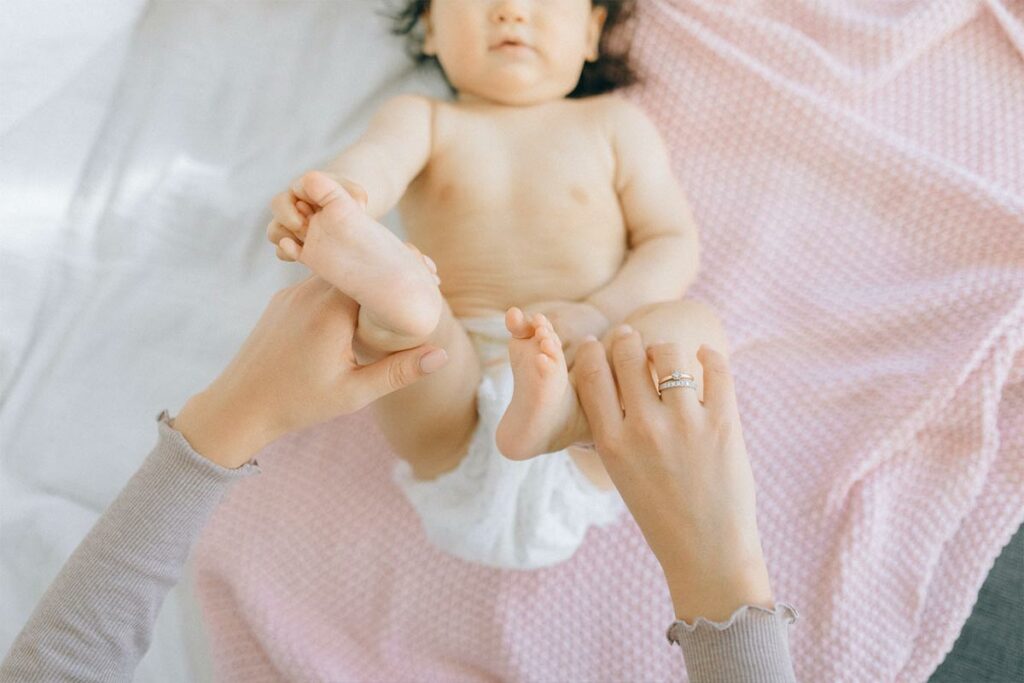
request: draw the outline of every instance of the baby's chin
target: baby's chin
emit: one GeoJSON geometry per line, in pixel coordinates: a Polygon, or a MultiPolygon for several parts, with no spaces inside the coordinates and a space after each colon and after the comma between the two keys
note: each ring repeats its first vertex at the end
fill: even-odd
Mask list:
{"type": "Polygon", "coordinates": [[[473,84],[457,86],[458,100],[468,103],[479,101],[507,106],[526,107],[563,99],[574,89],[575,84],[567,88],[562,84],[542,81],[542,82],[525,83],[515,78],[494,79],[482,85],[473,84]]]}

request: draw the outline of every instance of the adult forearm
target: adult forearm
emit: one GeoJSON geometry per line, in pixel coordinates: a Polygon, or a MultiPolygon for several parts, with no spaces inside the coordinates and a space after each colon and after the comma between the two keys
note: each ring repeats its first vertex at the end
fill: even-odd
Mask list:
{"type": "Polygon", "coordinates": [[[250,465],[234,470],[224,469],[195,452],[181,434],[161,420],[159,442],[136,473],[71,556],[20,633],[0,668],[0,682],[109,680],[128,681],[149,646],[154,621],[168,591],[177,583],[192,545],[232,482],[258,470],[250,465]]]}
{"type": "Polygon", "coordinates": [[[698,266],[698,250],[696,242],[681,235],[673,234],[648,239],[632,248],[616,276],[607,284],[589,295],[585,300],[603,312],[612,325],[622,322],[631,312],[644,305],[681,298],[696,277],[698,266]]]}

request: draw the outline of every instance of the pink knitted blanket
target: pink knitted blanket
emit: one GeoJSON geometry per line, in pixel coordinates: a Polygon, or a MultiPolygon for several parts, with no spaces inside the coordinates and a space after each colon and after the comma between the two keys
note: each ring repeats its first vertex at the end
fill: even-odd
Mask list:
{"type": "MultiPolygon", "coordinates": [[[[923,681],[952,647],[994,559],[1024,517],[1024,10],[1020,3],[943,0],[855,2],[640,0],[633,52],[648,81],[630,93],[661,126],[703,232],[702,270],[691,292],[718,310],[730,336],[737,391],[758,491],[759,522],[776,598],[796,604],[803,615],[790,632],[797,676],[806,681],[923,681]]],[[[631,519],[591,535],[571,562],[547,570],[517,573],[472,566],[434,551],[389,475],[393,458],[366,411],[281,441],[261,455],[264,474],[238,487],[217,515],[198,549],[198,582],[220,678],[231,681],[664,681],[684,679],[683,659],[663,638],[673,613],[659,570],[631,519]]]]}

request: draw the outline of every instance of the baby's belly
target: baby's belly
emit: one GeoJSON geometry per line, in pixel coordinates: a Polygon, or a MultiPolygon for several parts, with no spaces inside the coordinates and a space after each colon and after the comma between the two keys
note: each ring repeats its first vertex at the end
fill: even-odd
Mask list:
{"type": "Polygon", "coordinates": [[[436,262],[441,280],[441,290],[455,315],[460,317],[502,314],[511,306],[523,306],[542,301],[580,301],[612,280],[625,257],[625,237],[613,224],[606,232],[591,230],[589,238],[577,236],[570,239],[568,232],[553,240],[507,239],[485,239],[486,235],[464,233],[460,241],[454,234],[459,230],[434,231],[429,235],[409,231],[410,240],[436,262]]]}
{"type": "Polygon", "coordinates": [[[536,302],[558,300],[579,301],[585,298],[607,280],[599,270],[554,273],[540,268],[518,267],[513,269],[491,268],[482,268],[476,263],[452,267],[451,263],[437,266],[442,274],[441,290],[455,315],[460,317],[502,314],[511,306],[523,307],[536,302]]]}

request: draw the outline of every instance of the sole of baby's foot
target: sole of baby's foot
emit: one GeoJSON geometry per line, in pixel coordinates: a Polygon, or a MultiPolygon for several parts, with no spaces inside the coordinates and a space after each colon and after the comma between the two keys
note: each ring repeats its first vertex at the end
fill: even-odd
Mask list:
{"type": "Polygon", "coordinates": [[[497,428],[496,439],[499,450],[509,459],[522,460],[550,451],[554,442],[565,429],[575,404],[560,340],[548,320],[540,313],[527,320],[520,309],[513,307],[506,312],[506,327],[513,334],[508,346],[514,381],[513,397],[497,428]]]}
{"type": "Polygon", "coordinates": [[[443,302],[436,277],[419,253],[404,243],[385,226],[374,220],[333,178],[318,172],[309,172],[300,180],[308,196],[318,205],[309,222],[299,256],[302,263],[360,304],[360,333],[364,339],[392,339],[396,347],[416,345],[433,333],[440,318],[443,302]]]}

